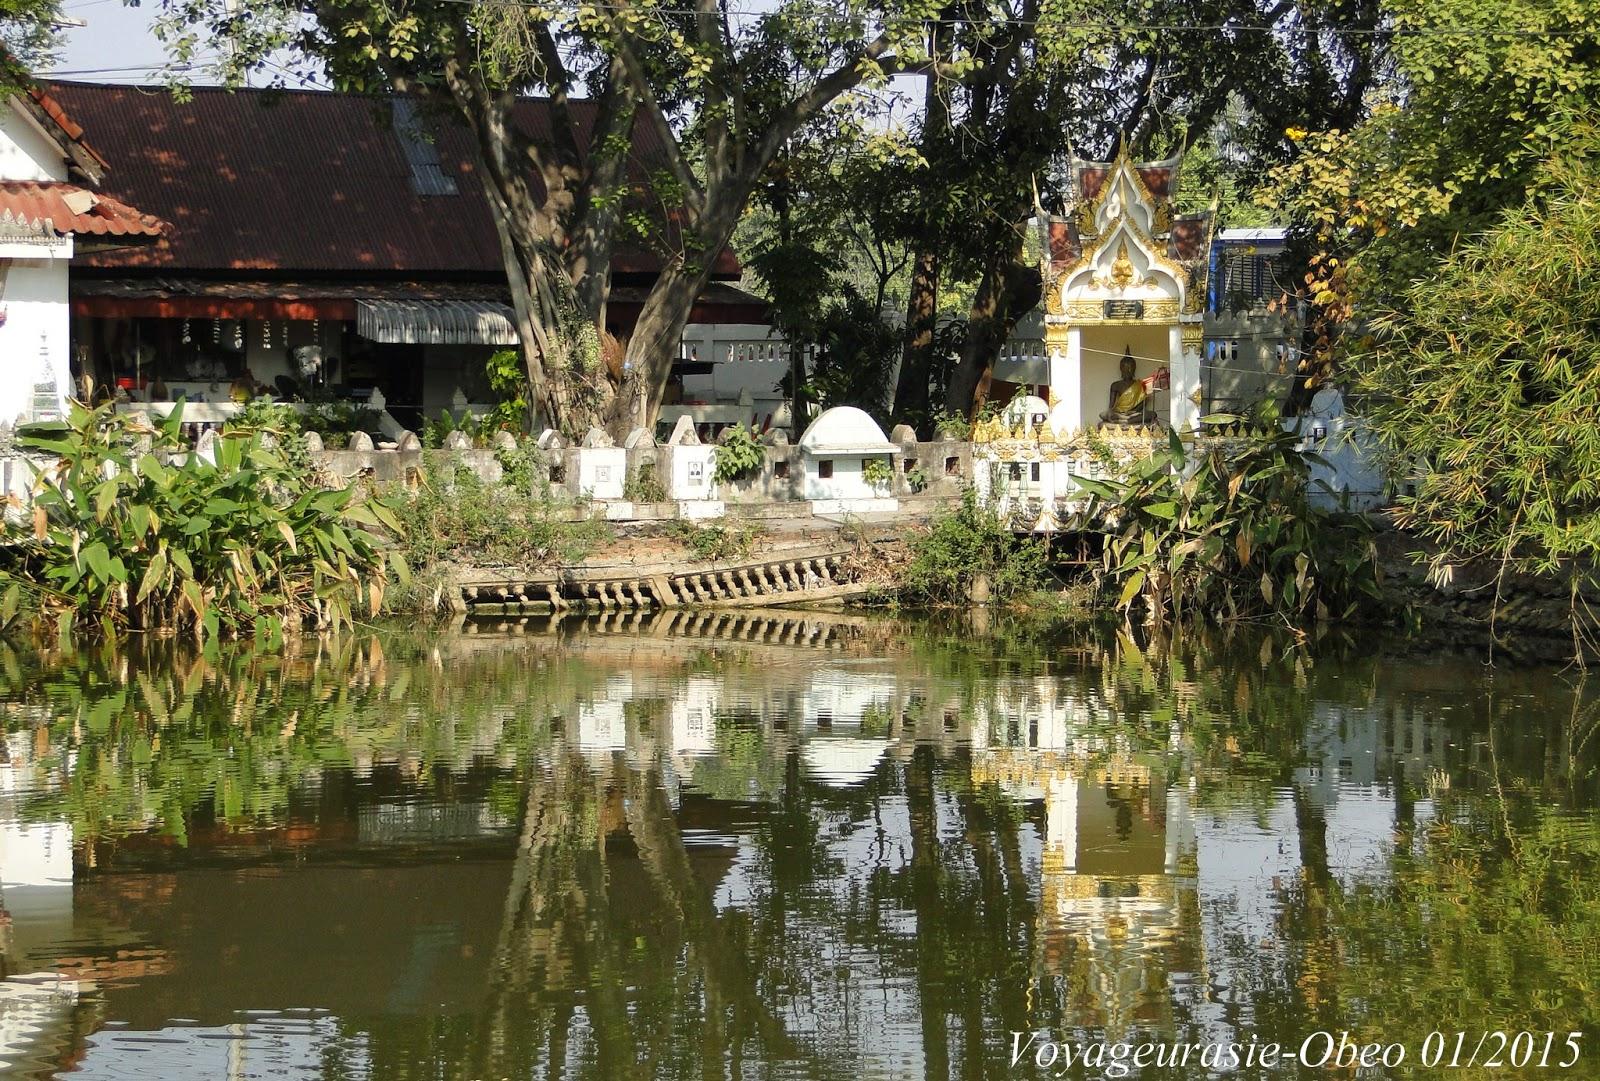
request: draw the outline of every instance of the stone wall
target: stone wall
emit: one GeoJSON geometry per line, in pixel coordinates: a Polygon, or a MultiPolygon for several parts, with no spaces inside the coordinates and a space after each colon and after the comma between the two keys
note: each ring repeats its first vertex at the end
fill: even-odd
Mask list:
{"type": "Polygon", "coordinates": [[[1404,619],[1414,633],[1460,645],[1488,649],[1512,659],[1569,661],[1581,651],[1586,660],[1600,653],[1600,587],[1592,581],[1580,584],[1576,594],[1566,578],[1510,574],[1497,581],[1500,567],[1492,561],[1454,565],[1441,581],[1430,580],[1427,563],[1413,557],[1423,546],[1415,537],[1392,528],[1383,514],[1372,516],[1379,526],[1378,562],[1389,611],[1404,619]]]}

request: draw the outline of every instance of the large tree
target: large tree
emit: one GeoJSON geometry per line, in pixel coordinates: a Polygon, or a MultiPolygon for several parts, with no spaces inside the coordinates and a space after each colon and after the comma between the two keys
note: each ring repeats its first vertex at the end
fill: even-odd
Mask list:
{"type": "Polygon", "coordinates": [[[341,89],[411,95],[459,119],[473,135],[488,199],[499,230],[533,397],[549,422],[573,435],[599,424],[619,432],[654,419],[688,315],[764,172],[792,136],[854,86],[932,67],[916,10],[824,9],[805,0],[791,0],[760,14],[739,13],[714,0],[697,0],[692,9],[665,0],[544,6],[486,0],[425,0],[397,5],[374,0],[169,0],[165,28],[176,57],[193,58],[205,44],[221,44],[220,74],[236,82],[253,70],[272,71],[285,48],[322,68],[341,89]],[[612,251],[624,217],[650,237],[663,262],[619,363],[604,362],[599,336],[612,251]],[[512,121],[515,100],[533,93],[550,100],[551,132],[535,139],[512,121]],[[628,164],[634,126],[643,126],[657,155],[642,176],[628,164]],[[579,92],[592,99],[580,111],[579,92]]]}

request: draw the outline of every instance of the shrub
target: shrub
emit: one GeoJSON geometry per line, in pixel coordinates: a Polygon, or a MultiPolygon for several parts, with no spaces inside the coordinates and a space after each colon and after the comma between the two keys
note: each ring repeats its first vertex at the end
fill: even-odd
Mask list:
{"type": "Polygon", "coordinates": [[[1168,450],[1133,464],[1126,480],[1073,479],[1090,496],[1085,518],[1103,537],[1102,563],[1096,572],[1096,586],[1115,593],[1117,607],[1127,613],[1140,604],[1155,621],[1200,612],[1228,620],[1271,615],[1299,621],[1349,615],[1365,599],[1379,599],[1371,528],[1359,515],[1318,510],[1309,500],[1309,461],[1296,447],[1296,435],[1280,430],[1252,437],[1241,449],[1214,448],[1192,463],[1182,441],[1173,432],[1168,450]]]}
{"type": "Polygon", "coordinates": [[[999,515],[979,505],[974,492],[968,488],[958,506],[937,513],[926,533],[911,539],[912,558],[902,574],[901,593],[908,600],[942,604],[966,602],[971,585],[979,575],[988,576],[992,597],[1000,601],[1041,585],[1047,571],[1043,547],[1037,540],[1017,538],[999,515]]]}
{"type": "Polygon", "coordinates": [[[381,435],[378,413],[366,406],[346,401],[323,401],[308,404],[304,412],[296,414],[299,431],[316,431],[329,449],[338,449],[348,446],[350,436],[358,431],[377,437],[381,435]]]}
{"type": "Polygon", "coordinates": [[[738,529],[719,526],[698,526],[692,522],[680,520],[673,523],[670,534],[692,553],[696,560],[704,562],[732,562],[749,557],[754,550],[759,531],[749,525],[738,529]]]}
{"type": "MultiPolygon", "coordinates": [[[[142,440],[175,447],[183,412],[182,403],[153,431],[143,418],[120,414],[109,404],[92,409],[73,403],[66,422],[29,426],[18,438],[23,447],[59,458],[35,480],[33,533],[3,547],[3,586],[20,581],[38,594],[40,614],[54,613],[62,630],[74,623],[105,628],[187,627],[202,638],[258,633],[271,635],[303,625],[332,629],[351,625],[358,612],[377,613],[386,581],[382,531],[398,532],[399,524],[386,507],[353,490],[320,490],[257,430],[235,425],[217,441],[214,465],[191,453],[182,464],[165,464],[152,452],[138,449],[142,440]]],[[[405,564],[395,557],[392,565],[403,578],[405,564]]]]}
{"type": "Polygon", "coordinates": [[[623,495],[628,501],[644,503],[659,503],[667,500],[667,493],[652,464],[647,463],[640,466],[625,482],[623,495]]]}
{"type": "Polygon", "coordinates": [[[758,472],[765,459],[764,451],[753,430],[743,425],[734,425],[723,432],[714,451],[714,478],[717,483],[725,483],[753,476],[758,472]]]}
{"type": "Polygon", "coordinates": [[[458,467],[441,473],[417,492],[396,497],[395,511],[404,529],[406,557],[412,567],[425,568],[447,561],[525,567],[581,561],[608,533],[604,523],[563,521],[553,502],[527,489],[486,484],[468,469],[458,467]]]}
{"type": "Polygon", "coordinates": [[[894,472],[891,460],[884,458],[873,458],[864,462],[862,472],[864,482],[875,491],[882,493],[889,490],[893,480],[894,472]]]}

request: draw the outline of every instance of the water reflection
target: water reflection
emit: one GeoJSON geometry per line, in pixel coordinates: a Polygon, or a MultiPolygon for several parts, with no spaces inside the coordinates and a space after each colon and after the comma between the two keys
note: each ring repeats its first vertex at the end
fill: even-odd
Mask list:
{"type": "Polygon", "coordinates": [[[1118,637],[823,617],[628,614],[575,623],[519,622],[200,655],[153,643],[64,653],[0,647],[6,737],[0,771],[0,1059],[21,1075],[423,1077],[965,1077],[1055,1074],[1011,1061],[1011,1031],[1188,1041],[1278,1039],[1294,1045],[1318,1027],[1419,1043],[1432,1028],[1581,1029],[1597,1003],[1591,961],[1600,945],[1595,723],[1588,688],[1573,673],[1486,671],[1473,661],[1389,656],[1331,641],[1306,652],[1266,638],[1199,637],[1144,648],[1118,637]]]}

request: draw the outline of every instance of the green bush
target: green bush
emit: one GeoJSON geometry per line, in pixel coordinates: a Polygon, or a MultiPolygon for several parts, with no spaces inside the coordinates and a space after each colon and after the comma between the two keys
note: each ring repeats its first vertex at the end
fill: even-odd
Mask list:
{"type": "Polygon", "coordinates": [[[1171,434],[1168,450],[1134,463],[1126,480],[1073,479],[1089,496],[1086,518],[1090,528],[1101,532],[1104,545],[1095,583],[1126,613],[1141,605],[1154,620],[1202,614],[1225,620],[1273,616],[1299,621],[1349,615],[1364,600],[1379,599],[1371,528],[1359,515],[1318,510],[1309,500],[1309,460],[1296,449],[1296,435],[1280,430],[1250,438],[1242,447],[1227,451],[1218,445],[1193,462],[1177,433],[1171,434]]]}
{"type": "Polygon", "coordinates": [[[689,521],[679,520],[672,524],[671,535],[687,548],[699,562],[730,562],[748,558],[753,552],[760,532],[750,525],[737,529],[721,526],[701,526],[689,521]]]}
{"type": "Polygon", "coordinates": [[[714,450],[714,480],[718,483],[725,483],[753,476],[758,472],[765,459],[764,451],[753,430],[743,425],[734,425],[723,432],[714,450]]]}
{"type": "MultiPolygon", "coordinates": [[[[62,629],[74,624],[104,628],[188,628],[201,638],[276,633],[290,628],[336,629],[380,608],[386,581],[383,532],[400,530],[388,508],[356,491],[317,489],[305,471],[290,466],[281,449],[238,421],[217,440],[214,465],[192,454],[181,464],[165,464],[140,442],[175,448],[183,411],[181,402],[156,430],[142,417],[119,414],[111,404],[91,409],[73,403],[66,422],[29,426],[18,439],[28,449],[58,457],[35,482],[33,530],[0,548],[0,586],[22,585],[37,596],[39,615],[53,615],[62,629]]],[[[406,567],[396,556],[392,564],[402,578],[406,567]]]]}
{"type": "Polygon", "coordinates": [[[875,491],[887,494],[892,484],[894,472],[891,460],[886,458],[873,458],[864,462],[862,472],[864,482],[875,491]]]}
{"type": "Polygon", "coordinates": [[[1037,540],[1017,538],[999,515],[979,505],[973,490],[964,491],[960,505],[937,513],[926,533],[911,538],[911,558],[901,577],[901,595],[910,601],[939,604],[965,603],[971,587],[980,575],[988,577],[992,599],[1003,600],[1039,586],[1046,578],[1046,559],[1043,547],[1037,540]]]}
{"type": "Polygon", "coordinates": [[[625,482],[623,494],[624,498],[632,502],[647,503],[663,502],[667,500],[667,493],[652,464],[647,463],[640,466],[625,482]]]}
{"type": "Polygon", "coordinates": [[[471,471],[460,467],[443,471],[419,491],[396,497],[394,509],[404,530],[406,558],[412,567],[427,568],[449,561],[528,568],[581,561],[609,532],[603,523],[590,521],[571,522],[560,518],[557,505],[528,488],[486,484],[471,471]]]}

